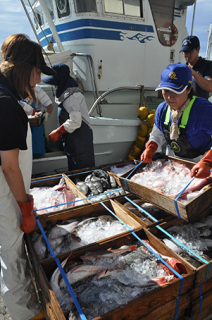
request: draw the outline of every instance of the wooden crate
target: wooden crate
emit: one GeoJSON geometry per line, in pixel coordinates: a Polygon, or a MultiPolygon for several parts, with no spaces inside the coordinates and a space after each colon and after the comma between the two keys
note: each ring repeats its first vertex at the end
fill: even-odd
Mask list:
{"type": "Polygon", "coordinates": [[[111,188],[109,191],[111,191],[111,195],[108,191],[107,199],[101,201],[104,201],[110,198],[113,199],[119,198],[120,195],[127,193],[123,190],[121,190],[121,194],[119,195],[115,195],[115,196],[112,194],[113,190],[120,189],[121,187],[119,180],[114,174],[109,171],[111,167],[116,165],[122,167],[127,166],[125,165],[130,163],[126,161],[124,162],[118,162],[97,167],[90,168],[86,168],[65,173],[66,175],[79,191],[82,192],[85,198],[88,197],[88,202],[93,203],[100,201],[97,197],[101,196],[102,193],[90,198],[89,195],[84,194],[77,186],[77,182],[82,181],[84,181],[86,177],[94,172],[94,171],[101,170],[105,171],[108,175],[115,179],[116,183],[117,184],[115,188],[111,188]]]}
{"type": "Polygon", "coordinates": [[[190,318],[194,320],[203,320],[207,318],[210,315],[212,319],[212,279],[208,280],[209,281],[204,282],[202,286],[201,287],[199,286],[192,290],[191,302],[190,309],[190,318]]]}
{"type": "MultiPolygon", "coordinates": [[[[176,298],[178,297],[180,286],[180,280],[177,278],[162,287],[158,287],[157,289],[122,306],[111,311],[104,315],[93,318],[93,320],[136,320],[141,319],[152,320],[153,318],[166,320],[171,319],[170,316],[175,314],[176,304],[176,298]]],[[[80,248],[79,250],[72,252],[72,261],[78,261],[82,255],[88,252],[100,250],[106,251],[109,248],[118,248],[123,245],[129,245],[137,242],[137,240],[130,232],[113,238],[109,240],[107,239],[98,243],[94,243],[86,248],[80,248]]],[[[52,274],[57,266],[54,260],[45,260],[40,263],[38,270],[39,274],[39,283],[42,293],[50,305],[56,300],[54,293],[51,289],[49,281],[52,274]]],[[[179,313],[177,318],[182,320],[182,315],[187,308],[190,302],[190,294],[194,279],[194,272],[185,264],[188,273],[183,276],[183,284],[180,298],[182,302],[179,309],[179,313]]],[[[177,257],[176,255],[165,247],[159,240],[146,229],[139,229],[135,234],[143,240],[149,240],[151,245],[159,252],[167,256],[177,257]]],[[[63,312],[57,307],[55,311],[53,306],[51,308],[56,319],[64,320],[65,318],[63,312]]],[[[60,262],[68,256],[59,257],[60,262]]],[[[55,319],[50,317],[46,319],[55,319]]]]}
{"type": "MultiPolygon", "coordinates": [[[[120,182],[123,189],[134,194],[159,207],[167,211],[173,215],[178,217],[178,212],[177,212],[174,199],[167,196],[149,188],[136,183],[126,178],[132,170],[119,178],[120,182]]],[[[180,217],[181,218],[187,221],[193,221],[197,220],[199,216],[202,211],[208,208],[212,205],[212,187],[209,188],[196,197],[192,200],[184,204],[179,201],[176,201],[180,217]]],[[[157,158],[166,159],[166,160],[170,159],[183,164],[187,166],[188,168],[192,168],[195,163],[171,157],[162,156],[157,158]]],[[[140,171],[146,164],[141,164],[138,169],[134,173],[140,172],[140,171]]]]}
{"type": "MultiPolygon", "coordinates": [[[[66,210],[62,212],[58,212],[54,214],[47,216],[44,215],[39,217],[39,220],[44,230],[48,229],[53,226],[60,222],[65,221],[69,219],[78,219],[82,220],[91,217],[97,217],[103,215],[113,216],[105,207],[100,204],[102,203],[97,203],[92,205],[91,204],[83,207],[77,208],[77,207],[71,210],[66,210]]],[[[136,230],[141,228],[141,224],[136,220],[132,214],[128,214],[125,209],[119,207],[114,204],[113,200],[108,200],[103,204],[116,215],[124,223],[129,226],[129,229],[126,228],[126,231],[123,233],[128,233],[130,229],[136,230]]],[[[35,270],[38,271],[37,267],[40,262],[33,245],[32,238],[31,239],[32,234],[25,234],[25,239],[28,250],[32,261],[35,266],[35,270]]],[[[63,257],[67,254],[64,252],[57,256],[63,257]]],[[[111,239],[114,237],[120,236],[120,234],[106,238],[107,239],[111,239]]],[[[35,231],[40,233],[40,229],[37,225],[35,231]]],[[[96,242],[105,241],[105,238],[96,242]]],[[[51,260],[51,258],[46,258],[47,261],[51,260]]],[[[115,216],[113,220],[116,220],[115,216]]],[[[80,250],[76,249],[72,251],[80,250]]]]}
{"type": "MultiPolygon", "coordinates": [[[[65,174],[58,174],[54,175],[48,176],[32,179],[31,184],[30,188],[39,187],[53,187],[58,184],[61,178],[64,178],[67,189],[71,190],[78,198],[83,199],[83,205],[81,201],[80,200],[80,205],[77,204],[77,202],[75,203],[76,207],[80,207],[82,206],[90,203],[86,198],[85,196],[75,185],[65,174]]],[[[62,209],[61,210],[59,205],[58,209],[54,211],[46,213],[39,215],[39,211],[38,210],[37,216],[39,216],[39,218],[43,216],[48,216],[52,214],[54,214],[58,212],[62,212],[71,210],[73,208],[62,209]]]]}
{"type": "MultiPolygon", "coordinates": [[[[191,263],[187,262],[188,265],[189,263],[190,268],[192,268],[195,273],[195,278],[194,287],[198,287],[202,284],[206,284],[207,271],[208,269],[207,264],[202,263],[201,267],[195,268],[191,263]]],[[[163,222],[158,226],[165,230],[173,226],[178,226],[187,223],[181,219],[175,219],[163,222]]],[[[156,236],[160,239],[164,237],[164,233],[156,226],[150,226],[149,230],[156,236]]],[[[209,208],[201,212],[200,218],[203,218],[207,216],[212,214],[212,208],[209,208]]],[[[208,280],[212,279],[212,258],[209,262],[208,280]]],[[[185,262],[186,260],[182,258],[185,262]]]]}

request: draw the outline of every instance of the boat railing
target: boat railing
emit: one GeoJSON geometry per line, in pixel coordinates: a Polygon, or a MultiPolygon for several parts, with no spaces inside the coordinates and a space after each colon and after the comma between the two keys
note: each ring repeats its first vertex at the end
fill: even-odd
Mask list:
{"type": "MultiPolygon", "coordinates": [[[[140,85],[135,85],[137,86],[126,86],[110,89],[105,92],[100,96],[98,97],[92,106],[89,111],[89,117],[94,112],[96,108],[98,108],[100,104],[110,104],[104,98],[112,93],[123,90],[136,90],[140,91],[140,100],[139,105],[146,105],[146,102],[144,96],[144,86],[140,85]]],[[[99,108],[97,113],[101,116],[102,116],[101,113],[100,108],[99,108]]],[[[132,103],[127,103],[127,105],[133,105],[134,103],[130,102],[132,103]]],[[[124,103],[117,103],[120,104],[126,104],[126,102],[124,103]]],[[[118,104],[116,103],[111,103],[114,104],[118,104]]]]}

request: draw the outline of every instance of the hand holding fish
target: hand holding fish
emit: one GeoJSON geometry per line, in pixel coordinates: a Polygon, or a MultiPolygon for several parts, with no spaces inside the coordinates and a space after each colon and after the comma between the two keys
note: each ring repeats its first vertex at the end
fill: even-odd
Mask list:
{"type": "Polygon", "coordinates": [[[202,178],[206,178],[210,175],[210,171],[212,166],[212,149],[210,149],[200,161],[192,168],[190,173],[191,177],[202,178]]]}

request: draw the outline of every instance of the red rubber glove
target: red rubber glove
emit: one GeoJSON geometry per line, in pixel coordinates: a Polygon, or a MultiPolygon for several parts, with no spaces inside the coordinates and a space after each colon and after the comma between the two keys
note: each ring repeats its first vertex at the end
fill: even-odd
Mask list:
{"type": "Polygon", "coordinates": [[[27,202],[22,203],[18,201],[19,202],[17,202],[20,208],[22,215],[22,224],[20,227],[21,231],[26,232],[24,233],[29,233],[33,231],[35,229],[36,225],[36,219],[34,215],[33,216],[33,198],[31,198],[32,200],[27,202]]]}
{"type": "Polygon", "coordinates": [[[141,161],[143,161],[143,163],[150,163],[152,160],[153,155],[155,151],[156,151],[158,147],[157,143],[156,143],[153,141],[148,141],[146,145],[146,149],[144,151],[141,155],[141,161]]]}
{"type": "Polygon", "coordinates": [[[193,167],[191,170],[190,175],[192,177],[201,178],[205,178],[209,176],[210,175],[210,171],[212,166],[212,149],[210,149],[199,162],[195,165],[193,167]]]}
{"type": "Polygon", "coordinates": [[[49,139],[54,142],[58,141],[58,140],[60,137],[62,135],[66,133],[67,133],[67,132],[63,125],[61,125],[61,126],[54,130],[49,134],[49,139]]]}

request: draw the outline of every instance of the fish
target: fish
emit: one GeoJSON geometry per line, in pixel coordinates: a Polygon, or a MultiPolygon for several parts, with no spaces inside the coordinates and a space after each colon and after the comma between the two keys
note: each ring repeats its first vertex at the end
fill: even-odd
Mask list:
{"type": "Polygon", "coordinates": [[[180,196],[178,200],[185,202],[190,201],[193,197],[197,195],[204,190],[203,188],[212,184],[212,175],[206,178],[202,179],[194,179],[191,183],[190,173],[190,169],[183,164],[170,160],[164,161],[160,160],[156,160],[142,168],[138,169],[141,171],[134,174],[130,179],[132,181],[141,185],[145,186],[158,192],[168,196],[174,199],[181,193],[184,187],[188,186],[180,196]]]}
{"type": "MultiPolygon", "coordinates": [[[[180,198],[182,198],[186,196],[188,194],[197,191],[201,190],[203,187],[211,183],[212,181],[212,176],[209,176],[209,177],[201,179],[199,178],[194,179],[191,183],[181,195],[180,198]]],[[[170,196],[172,197],[173,198],[174,198],[178,196],[180,192],[170,196]]]]}
{"type": "Polygon", "coordinates": [[[164,239],[163,240],[163,241],[167,246],[168,247],[172,250],[177,253],[181,253],[183,250],[183,248],[175,244],[174,241],[170,240],[166,238],[164,239]]]}
{"type": "MultiPolygon", "coordinates": [[[[57,297],[62,295],[62,292],[60,288],[59,283],[60,272],[59,268],[56,268],[52,275],[50,279],[50,284],[52,289],[55,293],[57,297]]],[[[68,256],[61,264],[62,268],[64,268],[70,256],[68,256]]]]}
{"type": "MultiPolygon", "coordinates": [[[[89,265],[82,264],[75,267],[68,271],[66,274],[68,280],[71,285],[75,283],[93,275],[100,271],[102,268],[101,266],[97,266],[89,265]]],[[[66,285],[64,279],[62,278],[59,284],[61,290],[62,289],[66,287],[66,285]]]]}
{"type": "Polygon", "coordinates": [[[137,245],[133,245],[129,246],[123,246],[117,249],[114,249],[108,248],[106,253],[96,254],[97,253],[92,253],[83,255],[81,258],[84,261],[88,261],[93,262],[100,259],[105,258],[109,258],[113,257],[117,255],[121,255],[128,252],[135,251],[137,247],[137,245]]]}
{"type": "Polygon", "coordinates": [[[58,224],[53,227],[48,233],[47,238],[53,240],[62,237],[74,231],[78,224],[78,221],[74,221],[68,224],[58,224]]]}
{"type": "Polygon", "coordinates": [[[43,237],[42,235],[38,235],[38,238],[36,238],[36,241],[33,241],[33,246],[37,255],[39,260],[42,260],[46,258],[47,251],[47,247],[43,237]]]}

